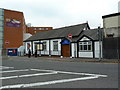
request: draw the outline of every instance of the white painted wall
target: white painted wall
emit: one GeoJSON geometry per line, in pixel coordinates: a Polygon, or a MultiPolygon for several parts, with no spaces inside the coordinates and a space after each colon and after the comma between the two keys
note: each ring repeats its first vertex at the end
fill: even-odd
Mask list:
{"type": "Polygon", "coordinates": [[[72,43],[71,45],[71,49],[72,57],[77,57],[77,43],[72,43]]]}
{"type": "Polygon", "coordinates": [[[86,37],[84,37],[79,41],[88,41],[91,40],[86,37]]]}
{"type": "Polygon", "coordinates": [[[51,50],[51,55],[61,55],[61,46],[60,42],[61,44],[61,39],[52,39],[54,40],[50,40],[51,48],[50,46],[51,50]],[[58,41],[58,51],[53,51],[53,41],[58,41]]]}
{"type": "MultiPolygon", "coordinates": [[[[95,42],[95,58],[99,58],[100,52],[99,41],[95,42]]],[[[101,58],[102,56],[102,42],[101,44],[101,58]]]]}
{"type": "Polygon", "coordinates": [[[84,57],[93,58],[93,52],[79,52],[79,57],[84,57]]]}

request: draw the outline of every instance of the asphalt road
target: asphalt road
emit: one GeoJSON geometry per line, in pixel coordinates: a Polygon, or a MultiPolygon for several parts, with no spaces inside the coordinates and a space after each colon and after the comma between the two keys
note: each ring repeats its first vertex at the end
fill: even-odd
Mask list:
{"type": "Polygon", "coordinates": [[[33,58],[21,57],[13,57],[5,61],[4,59],[2,62],[2,66],[0,66],[2,77],[0,77],[0,80],[2,80],[2,86],[0,87],[1,89],[6,88],[118,88],[118,64],[111,63],[92,63],[78,62],[74,62],[64,61],[64,59],[60,61],[54,59],[60,59],[58,58],[36,58],[38,59],[31,57],[33,58]],[[55,60],[52,60],[53,59],[55,60]]]}

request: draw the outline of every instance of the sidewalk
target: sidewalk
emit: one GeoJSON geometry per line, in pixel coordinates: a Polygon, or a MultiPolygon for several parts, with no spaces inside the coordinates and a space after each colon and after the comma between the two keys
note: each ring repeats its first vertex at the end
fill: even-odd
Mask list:
{"type": "Polygon", "coordinates": [[[116,64],[120,63],[120,61],[116,59],[104,59],[98,60],[100,59],[93,59],[95,58],[91,59],[89,59],[83,58],[85,59],[81,58],[83,59],[79,58],[71,58],[67,57],[67,58],[53,57],[36,57],[38,58],[33,57],[29,58],[25,56],[23,57],[24,56],[20,57],[19,56],[15,57],[9,57],[8,61],[10,58],[11,60],[16,59],[20,58],[18,59],[28,60],[45,60],[58,61],[72,62],[81,62],[94,63],[116,63],[116,64]]]}

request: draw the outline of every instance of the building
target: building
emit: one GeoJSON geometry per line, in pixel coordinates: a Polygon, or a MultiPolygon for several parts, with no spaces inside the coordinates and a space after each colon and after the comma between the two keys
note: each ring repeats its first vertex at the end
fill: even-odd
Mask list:
{"type": "Polygon", "coordinates": [[[119,59],[120,57],[120,12],[111,14],[103,16],[102,15],[103,21],[104,34],[103,43],[103,56],[104,58],[113,59],[119,59]]]}
{"type": "Polygon", "coordinates": [[[6,53],[11,56],[12,55],[14,56],[15,54],[15,57],[18,53],[17,52],[22,50],[22,52],[24,47],[22,46],[24,45],[23,41],[27,39],[29,37],[36,33],[38,31],[42,31],[40,30],[37,29],[42,29],[43,32],[44,31],[52,29],[52,27],[27,27],[25,21],[24,15],[23,12],[11,10],[0,8],[0,56],[2,52],[3,53],[5,52],[3,51],[8,51],[4,53],[6,53]],[[46,30],[43,30],[44,29],[46,30]]]}
{"type": "Polygon", "coordinates": [[[33,35],[40,31],[46,31],[54,29],[51,27],[33,27],[29,26],[31,27],[27,26],[26,31],[26,33],[29,33],[33,35]]]}
{"type": "Polygon", "coordinates": [[[111,14],[103,16],[102,15],[103,21],[103,26],[104,30],[105,38],[110,37],[120,37],[120,31],[119,33],[120,27],[120,12],[118,13],[111,14]]]}
{"type": "Polygon", "coordinates": [[[4,9],[0,8],[0,32],[1,36],[0,34],[1,38],[0,36],[1,41],[0,42],[1,42],[0,45],[1,50],[10,49],[11,47],[11,49],[15,48],[13,49],[19,48],[22,44],[23,46],[23,34],[25,31],[26,30],[25,25],[25,21],[24,17],[23,12],[16,11],[4,9]]]}
{"type": "MultiPolygon", "coordinates": [[[[31,51],[34,56],[35,51],[37,51],[37,54],[40,56],[53,56],[66,57],[70,57],[87,58],[99,58],[99,53],[100,49],[99,46],[98,33],[98,29],[90,29],[88,23],[84,23],[82,24],[74,25],[66,27],[64,27],[47,31],[43,32],[40,32],[32,36],[23,42],[25,42],[25,53],[28,54],[28,50],[32,50],[31,51]]],[[[102,32],[102,29],[101,30],[102,32]]],[[[102,53],[101,54],[102,56],[102,53]]]]}

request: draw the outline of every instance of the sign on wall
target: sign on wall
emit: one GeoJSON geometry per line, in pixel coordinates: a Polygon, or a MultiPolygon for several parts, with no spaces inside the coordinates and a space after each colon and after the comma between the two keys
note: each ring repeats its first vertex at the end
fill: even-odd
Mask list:
{"type": "Polygon", "coordinates": [[[8,55],[9,56],[17,56],[17,49],[15,48],[13,49],[8,49],[8,53],[7,51],[8,55]]]}
{"type": "Polygon", "coordinates": [[[21,23],[21,21],[20,20],[12,19],[8,19],[7,17],[6,21],[6,25],[9,27],[20,27],[21,23]]]}
{"type": "Polygon", "coordinates": [[[62,41],[61,44],[63,45],[70,44],[70,41],[66,39],[62,41]]]}

